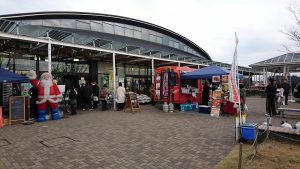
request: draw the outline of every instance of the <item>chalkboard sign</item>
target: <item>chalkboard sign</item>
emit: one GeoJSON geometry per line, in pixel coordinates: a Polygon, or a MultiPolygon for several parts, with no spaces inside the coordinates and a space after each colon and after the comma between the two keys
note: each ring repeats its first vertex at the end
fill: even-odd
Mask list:
{"type": "Polygon", "coordinates": [[[25,101],[26,97],[22,96],[11,96],[10,99],[9,110],[10,108],[9,120],[9,124],[10,124],[15,121],[25,121],[25,106],[26,108],[25,101]]]}
{"type": "Polygon", "coordinates": [[[132,113],[133,112],[135,111],[133,110],[140,110],[140,108],[136,93],[132,92],[129,92],[126,98],[126,106],[125,104],[124,113],[126,109],[126,108],[130,108],[132,113]]]}

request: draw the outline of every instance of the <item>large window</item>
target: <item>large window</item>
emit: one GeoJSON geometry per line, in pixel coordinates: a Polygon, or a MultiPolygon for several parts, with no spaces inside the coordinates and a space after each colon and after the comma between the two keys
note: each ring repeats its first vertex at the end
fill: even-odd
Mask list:
{"type": "Polygon", "coordinates": [[[162,44],[163,38],[158,36],[156,37],[157,43],[158,43],[162,44]]]}
{"type": "Polygon", "coordinates": [[[141,39],[142,38],[142,34],[141,31],[135,30],[134,31],[134,38],[141,39]]]}
{"type": "Polygon", "coordinates": [[[133,37],[133,29],[125,28],[125,36],[129,37],[133,37]]]}
{"type": "Polygon", "coordinates": [[[89,23],[86,21],[77,20],[76,24],[77,22],[77,29],[90,30],[90,23],[89,23]]]}
{"type": "Polygon", "coordinates": [[[91,21],[91,30],[93,31],[102,32],[103,30],[103,24],[101,22],[91,21]]]}
{"type": "Polygon", "coordinates": [[[179,43],[178,42],[174,42],[174,47],[178,49],[179,49],[179,43]]]}
{"type": "Polygon", "coordinates": [[[150,41],[155,42],[156,42],[156,36],[152,34],[150,34],[149,39],[150,41]]]}
{"type": "Polygon", "coordinates": [[[114,34],[114,28],[112,24],[111,23],[103,22],[103,32],[106,33],[114,34]]]}
{"type": "Polygon", "coordinates": [[[115,30],[115,34],[118,35],[124,36],[124,31],[125,33],[124,27],[119,26],[117,25],[114,26],[115,30]]]}

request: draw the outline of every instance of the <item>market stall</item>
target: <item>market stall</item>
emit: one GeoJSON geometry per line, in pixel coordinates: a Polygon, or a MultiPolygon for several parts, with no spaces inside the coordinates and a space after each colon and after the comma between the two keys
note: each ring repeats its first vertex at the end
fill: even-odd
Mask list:
{"type": "MultiPolygon", "coordinates": [[[[21,90],[19,83],[29,82],[29,80],[27,77],[17,74],[14,73],[4,69],[0,68],[0,109],[2,109],[3,115],[4,116],[0,117],[2,121],[3,118],[4,117],[8,119],[13,119],[17,117],[18,116],[12,116],[13,115],[17,114],[17,110],[13,112],[9,110],[14,110],[18,108],[16,107],[12,107],[9,105],[16,105],[20,107],[21,104],[14,104],[15,100],[16,99],[10,99],[10,97],[14,95],[18,95],[23,98],[19,99],[27,100],[29,99],[25,96],[21,96],[21,91],[17,92],[13,90],[14,86],[20,90],[21,90]],[[9,114],[12,114],[10,118],[9,114]]],[[[24,117],[25,120],[25,115],[28,110],[25,109],[29,107],[29,106],[25,104],[22,104],[24,107],[19,109],[25,110],[23,111],[19,111],[18,115],[20,117],[24,117]],[[23,116],[22,112],[24,113],[24,115],[23,116]]],[[[10,123],[7,119],[4,124],[10,123]]]]}
{"type": "MultiPolygon", "coordinates": [[[[210,66],[197,70],[181,75],[181,79],[197,79],[208,80],[213,83],[212,84],[212,90],[210,93],[210,99],[209,104],[212,115],[217,115],[220,110],[225,113],[236,114],[236,110],[237,109],[233,108],[233,103],[229,102],[228,99],[228,76],[230,72],[230,71],[220,67],[214,66],[210,66]]],[[[241,79],[244,77],[240,74],[238,74],[238,78],[241,79]]]]}

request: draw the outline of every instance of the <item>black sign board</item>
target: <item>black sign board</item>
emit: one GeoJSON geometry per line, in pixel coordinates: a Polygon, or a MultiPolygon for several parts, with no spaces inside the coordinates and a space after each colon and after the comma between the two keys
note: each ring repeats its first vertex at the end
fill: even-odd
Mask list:
{"type": "Polygon", "coordinates": [[[25,97],[23,96],[11,96],[10,99],[10,103],[9,105],[10,109],[9,122],[11,125],[11,122],[16,121],[25,121],[25,97]]]}

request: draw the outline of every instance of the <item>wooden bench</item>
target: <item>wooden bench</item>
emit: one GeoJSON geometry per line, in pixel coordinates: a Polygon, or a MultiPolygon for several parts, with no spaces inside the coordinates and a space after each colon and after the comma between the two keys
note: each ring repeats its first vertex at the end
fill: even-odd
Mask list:
{"type": "Polygon", "coordinates": [[[300,109],[290,108],[278,108],[278,111],[283,119],[284,115],[285,110],[286,111],[295,112],[300,112],[300,109]]]}

